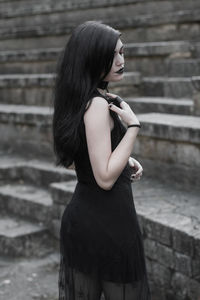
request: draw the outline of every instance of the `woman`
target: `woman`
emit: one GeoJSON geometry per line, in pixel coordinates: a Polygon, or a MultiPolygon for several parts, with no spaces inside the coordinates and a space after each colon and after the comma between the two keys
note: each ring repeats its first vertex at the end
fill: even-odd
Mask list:
{"type": "Polygon", "coordinates": [[[61,220],[60,241],[61,259],[59,277],[59,300],[100,300],[102,294],[106,300],[150,300],[150,295],[146,269],[142,237],[134,205],[131,184],[132,178],[139,179],[142,174],[142,167],[137,161],[130,157],[140,126],[138,119],[127,103],[120,98],[113,94],[106,94],[108,83],[122,80],[124,67],[123,46],[120,36],[120,32],[100,22],[88,21],[75,28],[67,44],[59,66],[55,90],[55,97],[53,123],[54,149],[57,159],[56,164],[68,168],[74,163],[78,181],[74,193],[70,202],[66,207],[61,220]],[[137,173],[132,175],[134,165],[137,173]]]}

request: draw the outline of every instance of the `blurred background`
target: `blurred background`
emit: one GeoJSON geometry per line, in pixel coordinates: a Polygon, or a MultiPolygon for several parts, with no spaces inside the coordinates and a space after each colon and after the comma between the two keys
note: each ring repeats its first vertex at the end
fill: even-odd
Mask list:
{"type": "Polygon", "coordinates": [[[62,212],[71,199],[77,180],[74,170],[55,167],[55,159],[52,146],[52,119],[53,87],[57,60],[69,37],[71,31],[76,25],[88,20],[100,20],[123,32],[121,38],[125,46],[125,75],[123,81],[110,85],[109,91],[118,94],[126,100],[137,115],[142,125],[132,155],[141,162],[144,172],[141,180],[132,184],[135,204],[143,235],[149,277],[153,300],[200,300],[200,144],[200,0],[194,0],[51,0],[0,0],[0,238],[0,299],[19,300],[44,299],[53,300],[57,299],[57,283],[59,259],[59,229],[62,212]]]}

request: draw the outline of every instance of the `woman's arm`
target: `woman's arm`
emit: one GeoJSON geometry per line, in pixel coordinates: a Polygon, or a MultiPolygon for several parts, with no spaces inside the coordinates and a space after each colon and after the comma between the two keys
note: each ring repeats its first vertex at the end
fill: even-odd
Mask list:
{"type": "Polygon", "coordinates": [[[108,104],[106,100],[100,97],[95,97],[92,102],[89,108],[86,112],[84,116],[84,120],[86,131],[86,135],[89,155],[92,168],[95,179],[98,185],[102,188],[106,190],[110,190],[121,173],[126,165],[130,156],[132,152],[136,137],[139,129],[137,127],[133,127],[129,128],[120,142],[113,152],[111,147],[110,118],[110,114],[108,104]]]}

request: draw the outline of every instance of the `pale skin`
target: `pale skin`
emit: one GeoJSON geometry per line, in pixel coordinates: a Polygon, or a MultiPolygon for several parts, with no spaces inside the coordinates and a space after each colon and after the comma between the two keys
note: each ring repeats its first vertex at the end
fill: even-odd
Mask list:
{"type": "MultiPolygon", "coordinates": [[[[132,180],[138,180],[142,175],[143,169],[141,165],[137,160],[130,156],[132,152],[133,148],[139,129],[138,127],[132,127],[128,128],[124,136],[112,153],[111,144],[111,131],[114,127],[114,123],[109,111],[110,110],[115,111],[126,125],[135,124],[140,124],[136,116],[128,104],[124,100],[120,104],[121,108],[114,105],[109,106],[107,101],[101,97],[94,97],[89,108],[84,115],[84,120],[88,150],[90,160],[94,176],[97,183],[102,189],[107,190],[111,189],[128,162],[133,169],[133,173],[131,177],[132,180]]],[[[120,39],[118,39],[115,50],[113,62],[111,69],[105,80],[111,82],[115,82],[121,80],[123,77],[123,73],[119,74],[115,73],[124,66],[123,45],[120,39]]],[[[115,98],[117,95],[109,93],[110,98],[115,98]]],[[[103,90],[99,90],[103,95],[103,90]]],[[[74,168],[73,165],[69,168],[74,168]]]]}

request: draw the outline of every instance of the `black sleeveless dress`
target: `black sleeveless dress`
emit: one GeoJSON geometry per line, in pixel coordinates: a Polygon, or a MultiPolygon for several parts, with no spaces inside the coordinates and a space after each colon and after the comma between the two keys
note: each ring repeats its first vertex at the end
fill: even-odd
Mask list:
{"type": "MultiPolygon", "coordinates": [[[[137,217],[133,199],[130,176],[132,173],[131,168],[128,163],[116,181],[111,190],[104,190],[96,183],[90,162],[87,146],[84,123],[83,121],[80,131],[82,140],[79,151],[74,160],[77,177],[78,181],[75,188],[71,201],[66,207],[61,220],[60,239],[60,248],[61,254],[59,276],[59,300],[75,300],[79,299],[90,300],[97,300],[92,294],[94,291],[94,286],[98,286],[102,287],[102,282],[111,282],[116,284],[116,296],[114,295],[115,291],[112,284],[112,295],[106,299],[113,300],[117,299],[124,300],[150,300],[151,298],[147,275],[144,252],[142,236],[137,217]],[[85,282],[77,276],[76,269],[85,277],[85,282]],[[82,281],[79,286],[81,288],[77,297],[77,280],[82,281]],[[130,298],[130,287],[131,287],[135,296],[130,298]],[[122,295],[119,299],[119,287],[122,286],[122,295]],[[129,297],[125,295],[129,293],[129,297]]],[[[126,129],[115,112],[109,111],[114,122],[114,127],[111,133],[112,152],[126,133],[126,129]]]]}

